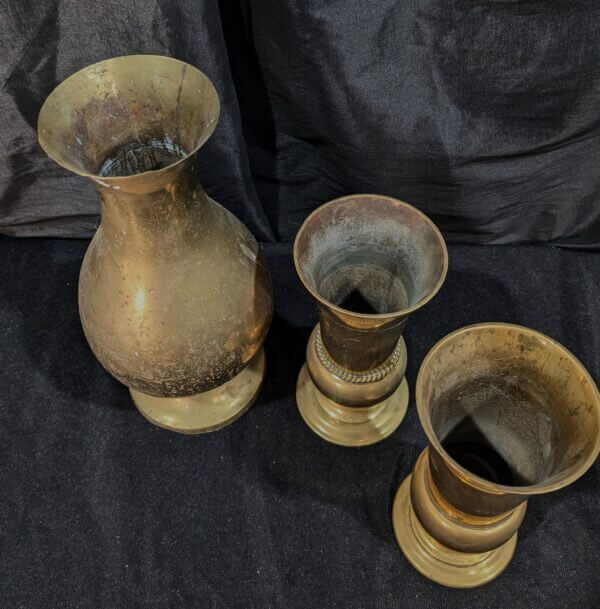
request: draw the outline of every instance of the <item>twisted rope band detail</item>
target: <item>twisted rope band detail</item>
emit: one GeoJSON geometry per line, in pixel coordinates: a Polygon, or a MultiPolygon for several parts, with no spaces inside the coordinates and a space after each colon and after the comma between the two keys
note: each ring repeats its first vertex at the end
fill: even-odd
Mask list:
{"type": "Polygon", "coordinates": [[[322,341],[320,327],[316,330],[315,341],[315,348],[320,361],[329,372],[347,382],[361,384],[379,381],[389,374],[395,367],[399,361],[403,353],[403,341],[400,339],[391,355],[381,364],[377,367],[366,371],[351,371],[337,365],[325,348],[322,341]]]}

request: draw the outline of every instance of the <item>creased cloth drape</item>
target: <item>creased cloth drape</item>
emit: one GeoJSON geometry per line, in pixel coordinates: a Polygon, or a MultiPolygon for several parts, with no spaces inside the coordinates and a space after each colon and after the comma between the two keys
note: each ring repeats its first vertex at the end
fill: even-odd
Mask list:
{"type": "Polygon", "coordinates": [[[43,100],[58,83],[83,66],[114,56],[136,53],[167,54],[195,65],[213,80],[221,98],[222,112],[218,128],[199,156],[199,176],[207,192],[241,218],[261,241],[291,240],[306,214],[326,200],[353,192],[372,192],[396,196],[419,207],[436,221],[449,240],[482,243],[537,241],[580,247],[600,248],[600,3],[594,0],[361,1],[299,0],[102,0],[1,0],[0,5],[0,113],[3,137],[0,149],[0,232],[8,235],[90,237],[98,223],[98,203],[91,186],[46,159],[36,140],[36,120],[43,100]]]}

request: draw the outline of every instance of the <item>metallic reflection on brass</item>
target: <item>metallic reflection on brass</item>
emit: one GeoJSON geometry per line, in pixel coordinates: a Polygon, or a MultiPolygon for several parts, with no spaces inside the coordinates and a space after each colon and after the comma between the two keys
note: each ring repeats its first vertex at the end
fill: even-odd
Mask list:
{"type": "Polygon", "coordinates": [[[319,321],[308,342],[306,360],[298,378],[296,397],[301,415],[314,432],[329,442],[347,446],[362,446],[375,443],[390,435],[402,421],[408,404],[408,387],[404,376],[407,359],[402,333],[408,315],[425,304],[437,293],[445,278],[448,260],[446,248],[442,236],[430,220],[414,207],[393,198],[375,195],[353,195],[334,200],[322,206],[310,215],[299,230],[294,247],[294,260],[300,280],[318,303],[319,321]]]}
{"type": "Polygon", "coordinates": [[[254,402],[262,385],[265,372],[265,360],[264,349],[261,349],[248,366],[230,381],[216,388],[194,396],[164,399],[139,392],[133,389],[130,390],[134,400],[143,415],[151,422],[161,427],[191,434],[214,431],[232,422],[244,413],[254,402]]]}
{"type": "Polygon", "coordinates": [[[394,502],[392,519],[397,540],[408,560],[425,576],[445,586],[468,588],[484,584],[500,574],[511,560],[529,497],[563,488],[576,480],[592,465],[600,449],[600,395],[592,379],[579,361],[556,341],[536,331],[511,324],[489,323],[463,328],[447,336],[435,345],[422,363],[416,384],[416,400],[419,418],[430,443],[418,459],[411,475],[401,484],[394,502]]]}
{"type": "Polygon", "coordinates": [[[255,239],[235,217],[211,199],[196,182],[195,156],[216,127],[219,111],[218,95],[208,77],[192,66],[166,57],[141,55],[115,58],[87,67],[61,83],[46,100],[38,120],[39,141],[48,155],[68,170],[93,180],[102,202],[102,220],[82,263],[79,286],[79,306],[83,330],[94,354],[110,373],[129,387],[140,411],[156,424],[182,432],[197,433],[218,428],[237,418],[254,401],[264,374],[264,356],[261,349],[272,315],[272,289],[269,271],[255,239]]]}

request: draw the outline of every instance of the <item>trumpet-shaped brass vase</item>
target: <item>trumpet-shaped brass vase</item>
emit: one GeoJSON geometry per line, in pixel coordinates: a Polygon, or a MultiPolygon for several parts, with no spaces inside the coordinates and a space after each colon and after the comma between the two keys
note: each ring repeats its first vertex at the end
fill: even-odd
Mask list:
{"type": "Polygon", "coordinates": [[[269,271],[255,239],[233,215],[209,198],[195,180],[194,156],[215,128],[219,112],[218,96],[211,82],[202,72],[183,62],[161,56],[130,56],[112,59],[87,67],[61,83],[46,101],[39,115],[39,140],[47,154],[66,169],[93,180],[101,200],[102,221],[86,253],[80,273],[79,304],[82,326],[93,353],[107,370],[128,387],[139,410],[156,425],[186,433],[198,433],[220,428],[241,415],[257,396],[264,374],[265,361],[262,346],[272,315],[272,289],[269,271]]]}
{"type": "Polygon", "coordinates": [[[600,449],[600,396],[594,382],[580,362],[561,345],[539,332],[515,325],[491,323],[466,327],[447,336],[434,346],[423,362],[417,379],[416,400],[420,420],[430,444],[419,457],[411,475],[400,486],[393,505],[393,526],[400,547],[413,566],[428,578],[446,586],[468,588],[486,583],[501,573],[510,561],[516,546],[518,528],[524,516],[528,498],[564,487],[576,480],[592,465],[600,449]]]}
{"type": "Polygon", "coordinates": [[[448,259],[444,239],[431,221],[417,209],[399,200],[377,195],[353,195],[334,200],[320,207],[309,216],[298,232],[294,247],[294,261],[301,281],[318,303],[319,321],[308,342],[306,361],[298,377],[296,397],[300,413],[310,428],[327,441],[344,446],[362,446],[376,443],[391,434],[403,420],[408,402],[408,387],[404,376],[407,358],[402,332],[408,315],[428,302],[440,288],[446,275],[448,259]]]}

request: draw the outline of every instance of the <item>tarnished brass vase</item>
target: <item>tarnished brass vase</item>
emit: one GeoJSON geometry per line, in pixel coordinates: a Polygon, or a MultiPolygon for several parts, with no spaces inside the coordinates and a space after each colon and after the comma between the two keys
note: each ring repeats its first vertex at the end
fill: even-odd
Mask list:
{"type": "Polygon", "coordinates": [[[448,259],[445,243],[439,231],[427,217],[412,206],[390,197],[364,194],[343,197],[324,204],[308,217],[298,232],[294,247],[295,266],[302,283],[318,302],[319,322],[309,339],[305,363],[298,377],[296,399],[301,415],[312,430],[327,441],[344,446],[362,446],[376,443],[391,434],[402,421],[408,404],[408,387],[404,376],[407,358],[402,332],[408,315],[428,302],[440,288],[446,275],[448,259]]]}
{"type": "Polygon", "coordinates": [[[412,473],[400,486],[393,505],[393,524],[397,541],[409,561],[425,576],[445,586],[467,588],[482,585],[500,574],[511,560],[517,542],[517,531],[524,516],[528,498],[565,487],[577,479],[592,465],[600,449],[600,396],[594,382],[581,363],[556,341],[534,330],[510,324],[488,323],[463,328],[445,337],[433,347],[422,363],[416,385],[416,401],[419,417],[430,444],[418,458],[412,473]]]}
{"type": "Polygon", "coordinates": [[[129,387],[135,403],[144,416],[157,425],[180,432],[195,433],[211,431],[232,422],[251,405],[261,386],[266,364],[262,347],[272,316],[272,289],[269,271],[255,239],[233,215],[209,198],[196,181],[194,166],[196,153],[214,131],[219,113],[219,101],[214,86],[204,74],[188,64],[167,57],[142,55],[114,58],[83,69],[60,84],[47,99],[38,118],[39,141],[47,154],[64,168],[92,180],[100,196],[102,220],[82,263],[79,285],[79,308],[83,329],[94,355],[113,376],[129,387]]]}

